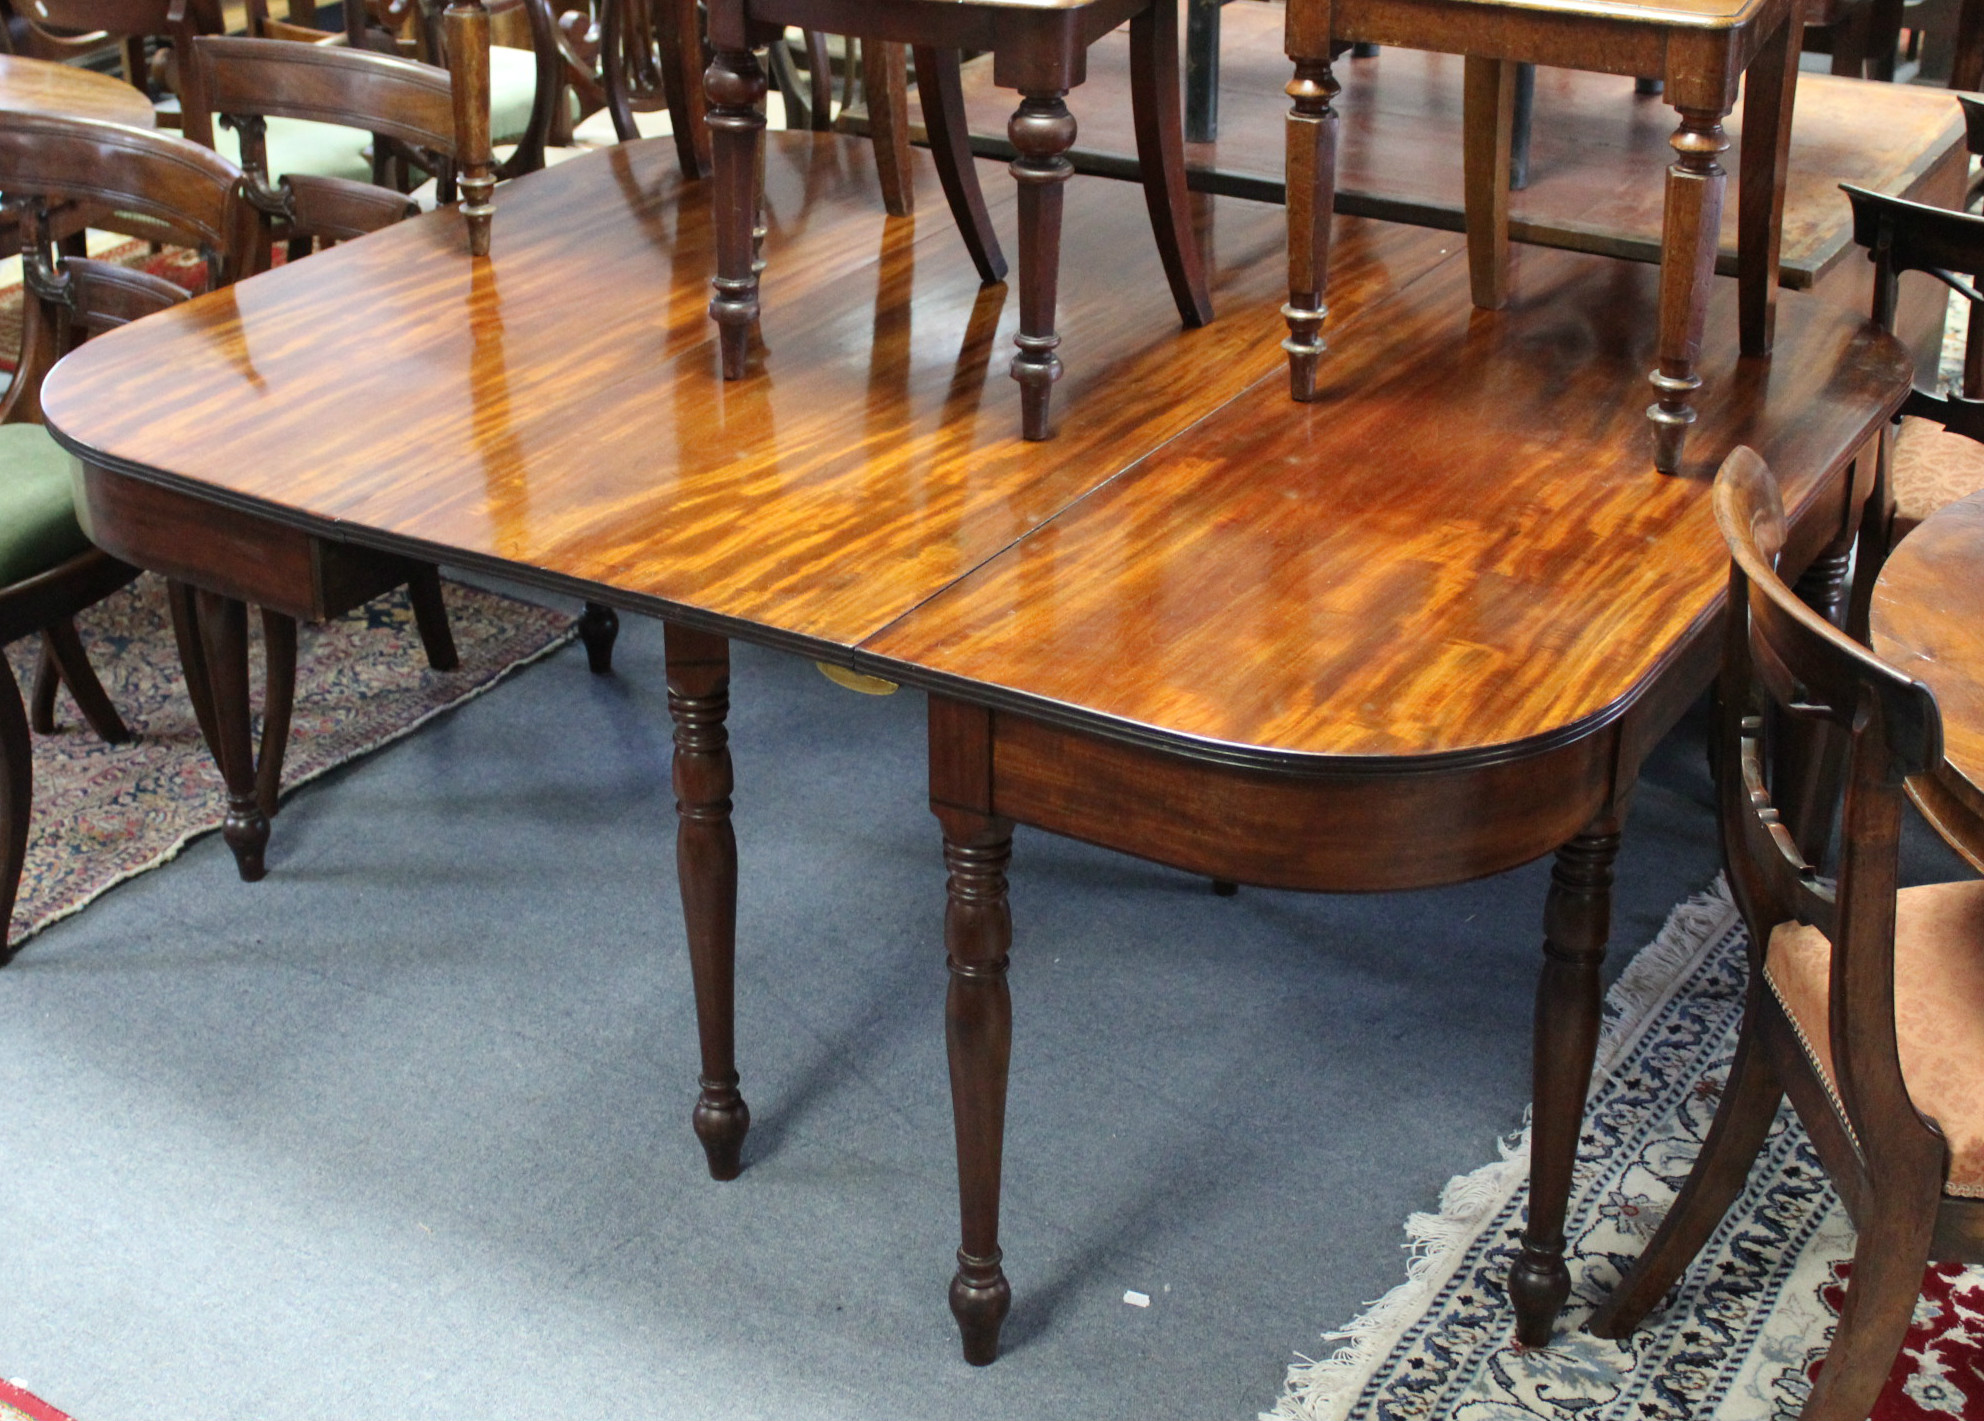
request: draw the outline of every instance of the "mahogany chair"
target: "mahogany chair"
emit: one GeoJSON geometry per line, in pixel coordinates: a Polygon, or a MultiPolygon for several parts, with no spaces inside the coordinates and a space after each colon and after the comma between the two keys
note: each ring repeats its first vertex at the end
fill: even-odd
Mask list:
{"type": "MultiPolygon", "coordinates": [[[[124,224],[204,253],[210,284],[223,285],[242,273],[255,217],[241,197],[238,170],[218,156],[177,136],[82,120],[0,111],[0,187],[29,237],[23,247],[25,336],[22,363],[0,413],[0,643],[39,633],[43,650],[34,690],[34,728],[52,730],[56,681],[67,686],[87,722],[106,742],[121,743],[129,734],[83,654],[72,617],[137,577],[137,571],[91,546],[73,512],[69,458],[40,425],[39,387],[57,357],[90,336],[184,299],[187,292],[171,282],[112,264],[62,254],[50,234],[50,207],[69,202],[117,210],[124,224]]],[[[0,657],[0,964],[12,955],[4,945],[24,861],[32,795],[31,723],[6,660],[0,657]]]]}
{"type": "Polygon", "coordinates": [[[991,51],[996,82],[1022,95],[1008,131],[1019,154],[1011,169],[1018,184],[1021,243],[1018,351],[1010,370],[1021,387],[1023,437],[1034,441],[1051,437],[1050,393],[1061,372],[1055,323],[1063,185],[1074,171],[1066,155],[1077,129],[1064,99],[1085,77],[1086,46],[1128,19],[1131,29],[1132,99],[1143,188],[1173,299],[1186,327],[1202,326],[1212,315],[1205,274],[1189,215],[1182,149],[1176,0],[1041,0],[1027,5],[988,0],[912,0],[881,7],[858,0],[711,0],[708,27],[714,55],[706,76],[714,165],[717,266],[710,312],[719,329],[723,379],[745,376],[752,328],[759,314],[755,244],[756,176],[765,120],[757,107],[768,85],[753,50],[782,37],[786,23],[804,22],[871,42],[912,46],[930,147],[958,227],[986,285],[1003,279],[1005,267],[983,203],[969,147],[958,68],[961,49],[991,51]]]}
{"type": "Polygon", "coordinates": [[[1722,693],[1718,797],[1730,884],[1749,933],[1751,974],[1741,1036],[1715,1121],[1687,1183],[1645,1253],[1588,1325],[1599,1337],[1624,1337],[1660,1302],[1740,1192],[1783,1096],[1788,1094],[1859,1231],[1849,1285],[1829,1354],[1802,1412],[1805,1421],[1860,1421],[1869,1414],[1898,1353],[1928,1261],[1984,1262],[1984,881],[1896,890],[1904,779],[1929,772],[1942,758],[1942,727],[1934,697],[1807,609],[1774,570],[1786,528],[1775,479],[1755,452],[1739,446],[1721,466],[1714,493],[1717,518],[1733,557],[1722,693]],[[1766,707],[1782,718],[1828,723],[1848,742],[1843,843],[1836,884],[1822,877],[1774,811],[1763,745],[1766,707]]]}
{"type": "MultiPolygon", "coordinates": [[[[178,94],[181,84],[178,61],[195,35],[223,33],[224,25],[218,0],[26,0],[12,11],[30,40],[26,52],[53,59],[76,58],[115,42],[122,50],[126,78],[139,89],[157,88],[178,94]],[[163,41],[156,54],[147,60],[146,40],[163,41]]],[[[161,127],[178,127],[178,118],[169,106],[160,110],[158,121],[161,127]]]]}

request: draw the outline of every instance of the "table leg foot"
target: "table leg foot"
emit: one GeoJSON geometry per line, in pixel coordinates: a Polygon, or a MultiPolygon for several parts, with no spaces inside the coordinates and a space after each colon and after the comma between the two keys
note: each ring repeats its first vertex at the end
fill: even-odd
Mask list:
{"type": "Polygon", "coordinates": [[[731,818],[732,765],[727,745],[729,647],[725,638],[670,623],[664,627],[670,714],[676,728],[672,778],[678,812],[677,867],[690,955],[702,1063],[700,1094],[691,1119],[714,1179],[731,1180],[742,1171],[741,1148],[749,1126],[749,1110],[738,1090],[734,1040],[734,969],[737,875],[736,843],[731,818]]]}
{"type": "Polygon", "coordinates": [[[1009,138],[1020,155],[1010,166],[1018,185],[1020,324],[1011,374],[1021,387],[1023,438],[1034,442],[1052,437],[1051,392],[1063,369],[1055,352],[1061,341],[1054,327],[1064,188],[1074,169],[1064,154],[1076,138],[1076,122],[1064,103],[1065,92],[1023,92],[1022,102],[1009,123],[1009,138]]]}
{"type": "Polygon", "coordinates": [[[715,294],[708,311],[719,328],[722,375],[727,381],[744,377],[752,329],[759,317],[759,284],[754,237],[757,214],[759,155],[765,120],[757,105],[767,91],[767,81],[753,51],[718,49],[705,76],[715,184],[714,213],[718,272],[712,283],[715,294]]]}
{"type": "Polygon", "coordinates": [[[585,650],[590,672],[595,675],[611,674],[612,669],[612,655],[619,628],[619,621],[616,610],[601,603],[587,602],[577,624],[578,633],[585,650]]]}
{"type": "Polygon", "coordinates": [[[989,1257],[979,1258],[960,1250],[957,1255],[959,1267],[949,1287],[949,1306],[961,1330],[963,1358],[973,1366],[987,1366],[997,1359],[1000,1331],[1011,1306],[1011,1289],[1001,1267],[1001,1253],[995,1248],[989,1257]]]}
{"type": "Polygon", "coordinates": [[[1509,1293],[1516,1312],[1518,1340],[1525,1346],[1546,1346],[1571,1284],[1564,1260],[1566,1214],[1601,1017],[1601,970],[1609,931],[1613,869],[1619,845],[1621,809],[1608,810],[1558,851],[1545,910],[1544,967],[1539,979],[1533,1040],[1534,1104],[1531,1135],[1530,1202],[1520,1257],[1510,1270],[1509,1293]]]}
{"type": "Polygon", "coordinates": [[[1324,303],[1334,196],[1338,117],[1331,102],[1340,89],[1326,57],[1297,59],[1294,77],[1285,88],[1293,104],[1286,121],[1286,192],[1288,229],[1289,301],[1280,309],[1290,334],[1282,343],[1289,360],[1291,398],[1302,403],[1315,400],[1327,309],[1324,303]]]}
{"type": "Polygon", "coordinates": [[[1655,450],[1654,461],[1656,470],[1667,475],[1678,474],[1681,469],[1687,435],[1697,416],[1688,398],[1701,382],[1697,375],[1682,379],[1670,379],[1657,370],[1649,377],[1662,397],[1647,409],[1647,416],[1653,426],[1655,450]]]}

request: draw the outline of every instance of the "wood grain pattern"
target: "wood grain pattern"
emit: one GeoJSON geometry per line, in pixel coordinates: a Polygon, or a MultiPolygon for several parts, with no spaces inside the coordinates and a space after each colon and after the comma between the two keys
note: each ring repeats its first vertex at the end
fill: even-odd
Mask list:
{"type": "MultiPolygon", "coordinates": [[[[1672,113],[1659,98],[1639,96],[1618,76],[1546,68],[1538,72],[1529,186],[1510,195],[1511,231],[1515,240],[1657,261],[1662,223],[1660,174],[1671,158],[1672,113]]],[[[1962,117],[1949,93],[1906,85],[1878,85],[1807,72],[1797,79],[1797,120],[1791,139],[1783,222],[1782,281],[1790,289],[1804,289],[1845,261],[1851,247],[1849,213],[1836,185],[1841,181],[1906,196],[1944,159],[1963,149],[1962,117]]],[[[1387,48],[1372,59],[1339,59],[1333,71],[1340,84],[1339,211],[1462,228],[1461,57],[1387,48]]],[[[1187,163],[1195,187],[1226,174],[1232,191],[1279,197],[1288,74],[1280,6],[1234,2],[1222,14],[1219,142],[1186,145],[1187,163]]],[[[1134,152],[1127,107],[1128,35],[1116,32],[1092,46],[1073,160],[1082,170],[1123,170],[1134,152]]],[[[964,66],[966,105],[975,148],[982,156],[1012,156],[1003,138],[1011,100],[992,85],[988,60],[964,66]]],[[[1734,273],[1738,214],[1732,205],[1723,215],[1719,271],[1734,273]]],[[[1735,172],[1742,154],[1742,110],[1725,125],[1733,146],[1724,161],[1735,172]]]]}
{"type": "Polygon", "coordinates": [[[155,126],[155,110],[147,96],[131,85],[114,78],[69,64],[0,54],[0,108],[98,120],[145,128],[155,126]]]}
{"type": "Polygon", "coordinates": [[[1788,293],[1780,310],[1778,356],[1766,361],[1737,357],[1734,283],[1718,279],[1703,367],[1722,394],[1704,413],[1683,478],[1654,475],[1638,403],[1624,396],[1651,361],[1655,271],[1577,254],[1529,251],[1505,313],[1472,313],[1460,263],[1445,265],[1365,318],[1383,341],[1344,340],[1323,367],[1328,386],[1318,405],[1287,408],[1279,382],[1267,381],[863,645],[857,668],[1105,733],[1265,766],[1329,771],[1422,758],[1486,762],[1534,749],[1618,715],[1716,605],[1724,566],[1706,492],[1716,460],[1738,442],[1758,447],[1788,479],[1787,502],[1802,517],[1819,484],[1878,429],[1909,376],[1907,352],[1861,317],[1788,293]]]}
{"type": "Polygon", "coordinates": [[[1979,642],[1984,625],[1984,496],[1973,495],[1937,511],[1898,543],[1885,564],[1873,594],[1871,614],[1872,645],[1877,655],[1903,674],[1929,686],[1942,712],[1944,759],[1924,782],[1911,783],[1909,792],[1939,831],[1974,864],[1984,863],[1984,648],[1979,642]]]}
{"type": "MultiPolygon", "coordinates": [[[[1003,360],[1018,313],[1006,288],[986,290],[946,219],[911,228],[880,213],[867,146],[834,135],[770,134],[764,376],[726,388],[716,379],[716,343],[703,311],[712,259],[705,187],[683,184],[664,143],[625,144],[510,183],[501,193],[503,240],[490,260],[471,263],[450,213],[418,219],[100,338],[55,372],[45,396],[52,428],[87,457],[334,537],[417,556],[435,550],[582,594],[707,625],[773,627],[769,638],[845,662],[848,648],[1275,367],[1284,256],[1281,212],[1238,201],[1193,199],[1221,320],[1183,333],[1170,303],[1117,300],[1122,288],[1164,289],[1144,210],[1116,184],[1078,178],[1068,185],[1066,349],[1080,353],[1063,385],[1069,416],[1051,449],[1018,438],[1003,360]],[[149,375],[164,362],[177,373],[167,389],[149,375]]],[[[1437,265],[1454,243],[1436,232],[1341,223],[1332,305],[1346,318],[1437,265]]],[[[1002,240],[1012,232],[1011,182],[985,184],[1002,240]]],[[[917,155],[927,211],[944,210],[927,157],[917,155]]]]}

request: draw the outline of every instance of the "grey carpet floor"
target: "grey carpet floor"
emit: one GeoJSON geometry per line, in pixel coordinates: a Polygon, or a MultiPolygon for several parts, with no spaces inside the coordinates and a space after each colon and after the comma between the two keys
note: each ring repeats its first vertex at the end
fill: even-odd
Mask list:
{"type": "MultiPolygon", "coordinates": [[[[1191,876],[1022,830],[1013,862],[1015,1026],[1003,1238],[1016,1297],[1001,1361],[981,1371],[962,1364],[944,1300],[956,1225],[942,1014],[942,870],[923,794],[922,699],[853,696],[794,658],[738,647],[732,717],[742,878],[738,996],[743,1085],[756,1119],[740,1180],[711,1182],[688,1126],[697,1065],[686,957],[675,894],[660,628],[627,617],[614,677],[593,678],[573,647],[394,747],[298,792],[277,820],[267,882],[241,885],[217,836],[44,934],[0,978],[0,1250],[8,1282],[0,1369],[80,1417],[1241,1417],[1273,1403],[1286,1365],[1403,1276],[1402,1221],[1519,1124],[1528,1095],[1528,1025],[1547,865],[1438,892],[1356,898],[1250,891],[1222,900],[1191,876]]],[[[1658,752],[1635,803],[1620,866],[1612,970],[1718,867],[1698,716],[1658,752]]]]}

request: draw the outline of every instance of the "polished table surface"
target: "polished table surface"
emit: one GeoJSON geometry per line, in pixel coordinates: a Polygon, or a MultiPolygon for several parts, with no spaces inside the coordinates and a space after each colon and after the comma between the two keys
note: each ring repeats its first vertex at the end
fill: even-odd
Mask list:
{"type": "Polygon", "coordinates": [[[1931,774],[1908,784],[1910,796],[1943,837],[1973,865],[1984,872],[1984,495],[1972,495],[1937,511],[1900,541],[1884,565],[1872,598],[1871,639],[1876,654],[1903,673],[1926,684],[1935,695],[1942,716],[1944,758],[1931,774]]]}
{"type": "MultiPolygon", "coordinates": [[[[1133,193],[1102,181],[1069,184],[1067,334],[1082,392],[1053,444],[1020,441],[1003,394],[1009,293],[979,284],[949,222],[886,222],[862,144],[777,134],[768,159],[770,298],[752,378],[723,385],[704,305],[712,256],[706,191],[681,183],[665,141],[605,151],[520,180],[501,193],[491,260],[469,260],[458,215],[441,212],[204,297],[91,342],[53,372],[43,402],[56,436],[79,455],[91,534],[114,553],[225,596],[302,609],[345,547],[472,565],[667,619],[683,897],[706,1032],[698,1133],[727,1178],[746,1125],[727,1033],[737,878],[724,721],[729,635],[802,651],[931,689],[933,801],[972,802],[964,818],[944,809],[953,979],[973,1004],[949,1018],[971,1277],[996,1269],[997,1129],[981,1111],[1004,1091],[1003,835],[1015,818],[1202,870],[1225,853],[1222,877],[1327,890],[1455,881],[1557,850],[1539,1005],[1533,1219],[1543,1272],[1562,1212],[1596,1028],[1617,824],[1642,758],[1712,674],[1725,564],[1706,498],[1714,465],[1735,441],[1754,443],[1789,479],[1793,566],[1815,561],[1836,588],[1865,484],[1850,472],[1910,385],[1906,352],[1854,312],[1788,296],[1775,359],[1738,358],[1733,284],[1719,281],[1702,360],[1721,388],[1676,479],[1653,474],[1637,402],[1617,398],[1650,360],[1654,270],[1566,252],[1525,252],[1520,295],[1504,313],[1471,310],[1459,244],[1436,231],[1340,221],[1333,299],[1344,341],[1318,405],[1289,402],[1274,345],[1285,253],[1280,210],[1221,198],[1198,208],[1221,319],[1181,334],[1166,303],[1122,299],[1164,281],[1133,193]]],[[[997,1318],[964,1310],[968,1356],[996,1351],[997,1318]]],[[[1545,1287],[1522,1305],[1545,1333],[1557,1308],[1545,1287]]]]}
{"type": "Polygon", "coordinates": [[[119,79],[66,63],[0,54],[0,108],[99,120],[146,128],[155,126],[155,110],[147,95],[119,79]]]}

